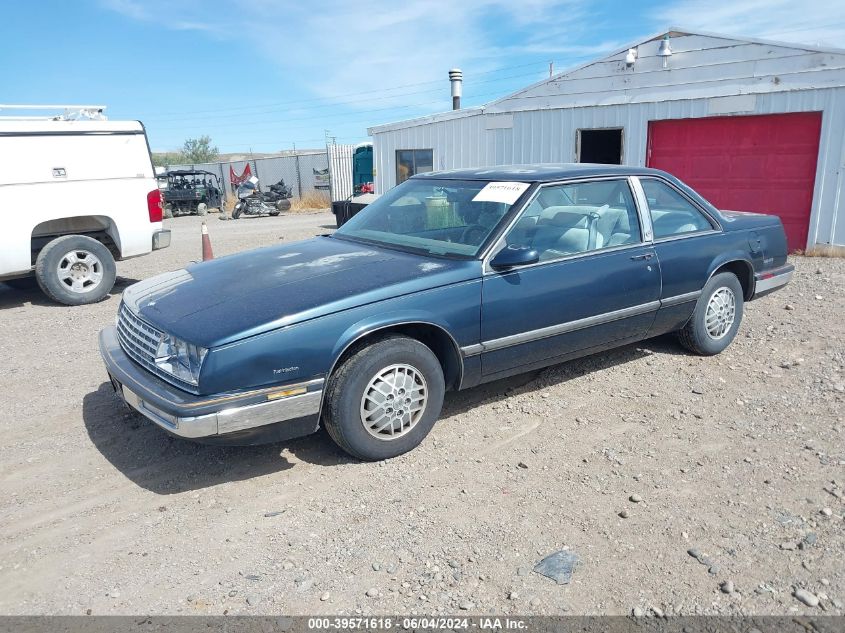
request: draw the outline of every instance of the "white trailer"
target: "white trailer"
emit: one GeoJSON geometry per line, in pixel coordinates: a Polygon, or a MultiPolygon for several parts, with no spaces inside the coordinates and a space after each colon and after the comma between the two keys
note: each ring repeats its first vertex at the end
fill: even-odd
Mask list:
{"type": "Polygon", "coordinates": [[[49,119],[0,117],[0,124],[0,280],[15,287],[32,286],[33,278],[47,295],[61,303],[76,305],[98,301],[111,292],[116,274],[115,261],[147,254],[170,245],[170,232],[162,228],[162,196],[157,184],[144,126],[138,121],[70,120],[60,116],[49,119]]]}

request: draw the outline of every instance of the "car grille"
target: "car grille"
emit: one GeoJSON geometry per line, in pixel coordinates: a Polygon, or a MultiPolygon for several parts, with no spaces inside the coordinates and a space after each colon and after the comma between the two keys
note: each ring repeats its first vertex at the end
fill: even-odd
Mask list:
{"type": "Polygon", "coordinates": [[[163,336],[162,332],[137,316],[121,302],[117,324],[118,339],[122,348],[130,358],[147,370],[164,380],[182,389],[197,394],[196,386],[181,380],[163,371],[155,364],[156,350],[163,336]]]}

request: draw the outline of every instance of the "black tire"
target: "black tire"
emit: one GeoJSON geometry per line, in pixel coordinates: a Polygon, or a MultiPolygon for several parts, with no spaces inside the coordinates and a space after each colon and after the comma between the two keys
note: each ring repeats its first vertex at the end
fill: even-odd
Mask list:
{"type": "Polygon", "coordinates": [[[733,273],[725,272],[713,276],[707,283],[697,301],[695,309],[689,321],[678,333],[680,341],[685,348],[699,355],[716,355],[728,347],[735,337],[742,319],[744,302],[742,287],[737,277],[733,273]],[[725,297],[724,288],[733,295],[734,307],[733,321],[729,328],[722,334],[716,336],[709,331],[706,322],[708,307],[713,297],[718,293],[725,297]]]}
{"type": "Polygon", "coordinates": [[[441,365],[434,353],[425,345],[416,340],[402,336],[393,335],[383,338],[358,350],[348,357],[331,377],[329,382],[324,409],[323,422],[329,434],[339,447],[354,457],[366,461],[373,461],[391,458],[411,450],[420,444],[430,431],[440,414],[445,391],[445,383],[441,365]],[[365,427],[361,412],[362,403],[366,389],[380,373],[400,364],[409,367],[419,373],[424,380],[426,397],[420,418],[403,434],[390,439],[384,431],[384,439],[378,439],[365,427]]]}
{"type": "Polygon", "coordinates": [[[242,207],[238,203],[234,208],[232,212],[232,219],[238,219],[240,216],[242,211],[242,207]]]}
{"type": "Polygon", "coordinates": [[[272,217],[276,217],[280,215],[280,212],[278,211],[270,211],[268,215],[272,217]]]}
{"type": "Polygon", "coordinates": [[[10,287],[19,290],[31,290],[39,288],[36,278],[33,276],[29,276],[20,278],[7,280],[3,282],[10,287]]]}
{"type": "Polygon", "coordinates": [[[116,276],[116,265],[111,252],[101,243],[87,236],[69,235],[54,239],[41,250],[37,258],[35,272],[37,281],[43,292],[54,301],[68,305],[80,305],[93,303],[102,300],[113,288],[116,276]],[[69,259],[72,254],[82,267],[79,292],[72,289],[71,280],[60,278],[59,267],[61,266],[70,273],[73,266],[69,259]],[[87,271],[88,279],[83,278],[87,271]]]}

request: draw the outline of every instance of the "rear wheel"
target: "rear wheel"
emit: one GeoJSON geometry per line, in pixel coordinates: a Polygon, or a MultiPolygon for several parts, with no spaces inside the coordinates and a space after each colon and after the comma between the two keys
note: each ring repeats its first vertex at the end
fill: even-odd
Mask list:
{"type": "Polygon", "coordinates": [[[327,390],[324,423],[332,439],[344,450],[358,459],[373,461],[395,457],[417,447],[431,430],[441,411],[445,389],[443,373],[439,360],[428,347],[416,340],[401,336],[390,336],[360,349],[347,358],[332,377],[327,390]]]}
{"type": "Polygon", "coordinates": [[[679,339],[687,349],[701,355],[715,355],[727,348],[736,336],[743,314],[743,289],[735,274],[726,272],[718,274],[711,278],[705,286],[698,300],[692,316],[683,329],[679,331],[679,339]]]}
{"type": "Polygon", "coordinates": [[[101,243],[87,236],[71,235],[58,238],[48,243],[37,256],[35,273],[38,284],[46,295],[55,301],[68,305],[79,305],[97,302],[104,298],[112,289],[116,278],[116,266],[111,252],[101,243]]]}

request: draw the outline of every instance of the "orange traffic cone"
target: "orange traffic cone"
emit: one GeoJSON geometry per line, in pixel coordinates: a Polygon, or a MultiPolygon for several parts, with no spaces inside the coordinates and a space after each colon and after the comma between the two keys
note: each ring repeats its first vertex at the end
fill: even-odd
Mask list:
{"type": "Polygon", "coordinates": [[[201,235],[202,233],[202,257],[203,261],[210,260],[214,258],[210,240],[206,223],[202,221],[201,235]]]}

